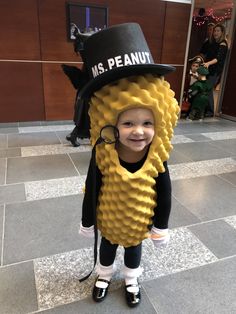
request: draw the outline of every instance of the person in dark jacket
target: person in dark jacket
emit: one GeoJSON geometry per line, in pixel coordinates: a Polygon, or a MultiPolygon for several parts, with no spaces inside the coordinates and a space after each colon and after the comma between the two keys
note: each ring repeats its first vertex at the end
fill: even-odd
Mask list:
{"type": "MultiPolygon", "coordinates": [[[[79,90],[81,90],[87,83],[89,79],[88,74],[84,66],[81,69],[75,66],[65,65],[67,64],[62,64],[61,66],[64,73],[66,74],[73,86],[77,90],[76,94],[74,108],[74,115],[73,119],[75,126],[71,133],[66,136],[66,139],[71,142],[74,147],[80,146],[78,139],[90,138],[90,131],[89,133],[90,125],[90,119],[88,113],[88,104],[86,99],[78,97],[79,90]]],[[[74,43],[74,52],[79,55],[83,58],[83,54],[84,42],[92,33],[81,33],[78,28],[74,33],[75,38],[74,43]]]]}
{"type": "MultiPolygon", "coordinates": [[[[221,24],[216,24],[213,29],[213,37],[211,43],[209,42],[206,49],[203,51],[205,61],[204,66],[209,69],[209,74],[208,79],[212,84],[214,89],[223,71],[224,66],[227,53],[228,49],[228,45],[227,41],[225,37],[225,27],[221,24]]],[[[209,95],[208,116],[214,116],[214,107],[213,88],[209,95]]]]}
{"type": "Polygon", "coordinates": [[[212,42],[213,40],[213,30],[215,26],[215,24],[211,22],[212,23],[208,23],[207,28],[207,35],[206,39],[205,39],[200,51],[200,55],[203,57],[205,57],[206,52],[207,54],[208,48],[212,42]]]}
{"type": "Polygon", "coordinates": [[[78,139],[89,138],[90,136],[89,130],[90,126],[90,121],[88,113],[88,105],[85,99],[81,99],[76,96],[78,96],[78,92],[86,83],[88,79],[85,71],[81,70],[75,66],[71,66],[64,64],[61,65],[64,72],[68,77],[74,88],[77,90],[75,99],[74,110],[74,115],[73,119],[75,126],[71,133],[66,136],[66,139],[71,142],[74,147],[80,146],[78,139]]]}

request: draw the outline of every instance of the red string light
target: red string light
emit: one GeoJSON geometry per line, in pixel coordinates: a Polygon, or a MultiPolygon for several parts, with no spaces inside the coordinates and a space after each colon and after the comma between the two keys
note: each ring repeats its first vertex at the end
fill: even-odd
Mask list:
{"type": "MultiPolygon", "coordinates": [[[[210,18],[214,20],[217,23],[221,22],[227,19],[230,19],[231,17],[232,12],[232,8],[227,8],[223,15],[219,15],[221,16],[215,14],[213,8],[210,8],[207,12],[205,16],[201,16],[197,14],[194,14],[193,19],[194,23],[199,27],[200,27],[205,24],[205,22],[209,20],[210,18]]],[[[232,6],[233,8],[233,4],[232,2],[232,6]]]]}

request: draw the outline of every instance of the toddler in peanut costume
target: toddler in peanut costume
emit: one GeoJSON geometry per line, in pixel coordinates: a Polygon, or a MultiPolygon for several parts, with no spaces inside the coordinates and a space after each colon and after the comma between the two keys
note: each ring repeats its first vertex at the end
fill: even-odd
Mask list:
{"type": "Polygon", "coordinates": [[[112,277],[116,252],[118,245],[124,247],[124,264],[123,273],[125,281],[125,298],[129,307],[136,307],[141,302],[141,294],[138,279],[142,271],[140,265],[143,240],[150,237],[156,247],[169,241],[168,223],[171,207],[171,185],[167,163],[171,149],[171,140],[178,117],[179,107],[168,82],[164,80],[164,75],[176,70],[171,65],[155,64],[139,24],[133,23],[125,23],[108,28],[92,35],[84,42],[83,60],[90,79],[80,92],[79,97],[89,100],[89,113],[91,124],[90,133],[94,156],[91,160],[87,176],[80,229],[80,234],[89,237],[96,237],[97,229],[101,232],[101,239],[99,253],[99,261],[96,268],[97,275],[92,294],[95,302],[102,302],[107,295],[112,277]]]}

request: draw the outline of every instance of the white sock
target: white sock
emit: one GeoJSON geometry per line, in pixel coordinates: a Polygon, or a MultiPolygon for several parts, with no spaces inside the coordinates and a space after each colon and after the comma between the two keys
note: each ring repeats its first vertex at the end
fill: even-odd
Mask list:
{"type": "Polygon", "coordinates": [[[96,287],[101,288],[107,288],[109,284],[109,283],[102,281],[98,280],[100,279],[104,279],[105,280],[110,281],[112,276],[113,272],[114,265],[113,264],[109,266],[104,266],[99,263],[96,268],[96,271],[98,275],[98,278],[95,284],[96,287]]]}
{"type": "Polygon", "coordinates": [[[133,287],[132,286],[127,288],[126,288],[128,292],[135,293],[139,291],[138,280],[137,280],[138,278],[137,277],[131,278],[127,277],[126,279],[125,277],[125,283],[126,287],[128,285],[137,285],[133,287]]]}

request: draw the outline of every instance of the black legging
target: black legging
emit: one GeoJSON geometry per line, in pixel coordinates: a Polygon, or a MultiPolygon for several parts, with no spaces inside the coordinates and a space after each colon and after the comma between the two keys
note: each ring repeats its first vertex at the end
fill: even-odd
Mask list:
{"type": "MultiPolygon", "coordinates": [[[[103,237],[102,236],[100,247],[100,251],[99,256],[101,265],[105,266],[109,266],[113,264],[115,259],[116,253],[118,246],[117,244],[111,244],[108,240],[103,237]]],[[[142,247],[142,243],[138,244],[140,245],[124,248],[125,252],[124,257],[124,262],[125,266],[132,269],[137,268],[139,267],[141,259],[142,247]]]]}

